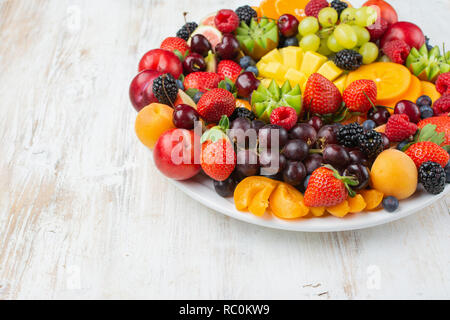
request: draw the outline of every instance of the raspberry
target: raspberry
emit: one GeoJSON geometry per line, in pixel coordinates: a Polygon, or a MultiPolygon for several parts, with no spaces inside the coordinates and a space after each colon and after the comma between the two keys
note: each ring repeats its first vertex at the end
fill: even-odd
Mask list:
{"type": "Polygon", "coordinates": [[[290,130],[294,127],[298,120],[298,117],[296,111],[291,107],[279,107],[272,112],[270,119],[271,124],[280,126],[284,128],[289,131],[290,130]]]}
{"type": "Polygon", "coordinates": [[[223,33],[231,33],[235,31],[238,27],[240,22],[240,20],[238,16],[234,11],[226,9],[223,9],[218,12],[215,18],[215,24],[218,30],[222,32],[223,33]]]}
{"type": "Polygon", "coordinates": [[[416,124],[410,122],[408,115],[404,114],[395,114],[390,117],[386,126],[386,130],[385,134],[391,142],[400,142],[409,138],[416,133],[418,128],[416,124]]]}
{"type": "Polygon", "coordinates": [[[434,114],[438,116],[443,115],[448,115],[450,112],[450,94],[446,94],[434,102],[433,106],[434,114]]]}
{"type": "Polygon", "coordinates": [[[402,40],[392,40],[394,41],[387,42],[382,49],[385,54],[389,57],[391,61],[400,64],[404,64],[411,50],[411,48],[407,43],[402,40]]]}
{"type": "Polygon", "coordinates": [[[450,94],[450,72],[446,72],[446,73],[441,74],[438,78],[436,82],[436,89],[441,95],[450,94]]]}
{"type": "Polygon", "coordinates": [[[317,18],[320,11],[320,10],[329,6],[329,3],[325,0],[311,0],[306,6],[305,8],[305,12],[306,16],[313,16],[317,18]]]}

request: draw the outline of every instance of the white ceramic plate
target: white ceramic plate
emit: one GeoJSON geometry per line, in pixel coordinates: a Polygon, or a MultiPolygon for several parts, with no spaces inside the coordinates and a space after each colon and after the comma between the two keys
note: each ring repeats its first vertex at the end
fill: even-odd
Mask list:
{"type": "Polygon", "coordinates": [[[384,224],[404,218],[420,211],[441,199],[450,193],[450,185],[447,185],[445,191],[441,194],[437,196],[430,195],[419,189],[412,198],[400,202],[400,208],[394,213],[390,213],[384,210],[357,214],[350,214],[345,218],[341,219],[331,216],[316,218],[301,219],[290,221],[280,219],[268,214],[261,218],[253,215],[248,212],[241,212],[235,209],[233,198],[225,199],[216,194],[211,180],[204,176],[200,175],[189,181],[180,182],[171,180],[174,185],[193,199],[214,210],[225,215],[248,223],[271,228],[284,230],[304,232],[335,232],[353,230],[368,228],[384,224]]]}

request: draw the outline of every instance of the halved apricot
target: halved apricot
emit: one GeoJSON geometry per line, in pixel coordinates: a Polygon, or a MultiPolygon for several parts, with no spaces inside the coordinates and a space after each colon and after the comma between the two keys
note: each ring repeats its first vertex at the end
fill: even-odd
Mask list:
{"type": "Polygon", "coordinates": [[[383,200],[384,194],[381,192],[373,189],[371,190],[362,190],[360,193],[364,199],[366,203],[366,210],[374,210],[378,208],[383,200]]]}
{"type": "Polygon", "coordinates": [[[326,210],[325,207],[312,207],[314,208],[309,208],[309,209],[313,216],[318,217],[322,217],[325,213],[326,210]]]}
{"type": "Polygon", "coordinates": [[[421,95],[425,95],[429,96],[432,100],[434,102],[440,98],[441,96],[441,94],[437,91],[435,86],[433,83],[426,81],[421,81],[421,86],[422,90],[421,95]]]}
{"type": "Polygon", "coordinates": [[[304,199],[303,194],[290,185],[285,183],[280,183],[277,187],[273,192],[269,200],[270,204],[270,208],[273,214],[280,218],[285,219],[295,219],[300,218],[305,216],[309,214],[309,209],[305,206],[303,201],[304,199]]]}
{"type": "Polygon", "coordinates": [[[363,212],[367,205],[363,197],[359,194],[358,194],[354,197],[349,197],[347,201],[348,201],[349,209],[350,213],[358,213],[363,212]]]}
{"type": "Polygon", "coordinates": [[[262,177],[250,177],[243,180],[236,188],[234,193],[234,197],[235,205],[238,210],[243,211],[248,210],[254,214],[260,216],[262,216],[268,207],[269,205],[268,201],[271,194],[278,184],[278,182],[274,180],[268,178],[262,177]]]}
{"type": "Polygon", "coordinates": [[[336,217],[341,218],[345,217],[346,215],[350,213],[350,208],[347,200],[345,200],[345,201],[338,205],[331,207],[326,208],[327,211],[331,214],[336,217]]]}

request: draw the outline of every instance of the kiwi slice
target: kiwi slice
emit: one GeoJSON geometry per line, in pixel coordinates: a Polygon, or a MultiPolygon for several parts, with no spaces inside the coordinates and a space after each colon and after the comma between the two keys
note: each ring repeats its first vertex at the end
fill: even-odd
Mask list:
{"type": "Polygon", "coordinates": [[[422,80],[434,82],[441,73],[450,72],[450,60],[446,57],[450,57],[449,52],[443,54],[442,56],[439,47],[435,46],[430,50],[427,49],[426,45],[424,45],[418,50],[413,47],[406,61],[406,65],[412,73],[422,80]]]}
{"type": "Polygon", "coordinates": [[[265,55],[272,50],[278,47],[279,41],[279,33],[277,23],[268,19],[263,18],[259,22],[254,18],[248,26],[245,22],[242,22],[236,33],[236,37],[239,42],[241,47],[246,54],[257,60],[261,59],[265,55]]]}

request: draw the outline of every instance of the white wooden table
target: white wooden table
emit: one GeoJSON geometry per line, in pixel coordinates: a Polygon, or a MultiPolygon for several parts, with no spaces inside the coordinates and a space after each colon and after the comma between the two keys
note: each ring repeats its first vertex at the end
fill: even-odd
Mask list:
{"type": "MultiPolygon", "coordinates": [[[[151,162],[148,151],[137,141],[134,132],[135,112],[129,103],[128,88],[142,54],[158,45],[164,37],[175,33],[183,21],[181,12],[189,11],[195,20],[222,7],[235,8],[243,1],[166,0],[162,1],[140,0],[64,0],[0,0],[0,234],[0,298],[6,299],[163,298],[239,299],[258,298],[292,299],[383,298],[450,298],[450,231],[449,198],[408,219],[373,229],[333,234],[307,234],[276,231],[245,224],[225,217],[210,210],[184,196],[159,174],[151,162]]],[[[398,0],[391,2],[399,9],[401,18],[416,21],[438,44],[449,39],[448,20],[431,18],[450,11],[448,0],[430,2],[398,0]]]]}

